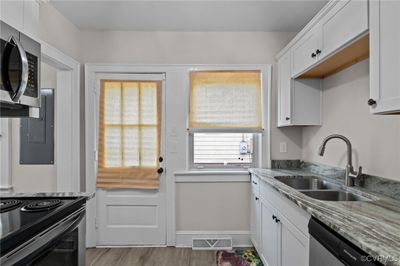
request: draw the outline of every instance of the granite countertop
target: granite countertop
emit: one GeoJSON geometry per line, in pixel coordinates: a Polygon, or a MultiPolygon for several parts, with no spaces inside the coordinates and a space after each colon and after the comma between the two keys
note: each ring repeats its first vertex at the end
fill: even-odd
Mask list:
{"type": "MultiPolygon", "coordinates": [[[[301,169],[264,169],[254,168],[248,170],[270,185],[280,193],[292,201],[313,216],[331,228],[339,234],[363,250],[371,256],[379,257],[382,264],[391,266],[394,265],[400,266],[400,201],[373,193],[368,192],[364,189],[354,187],[345,189],[352,192],[366,197],[372,199],[372,201],[363,202],[323,201],[311,198],[275,179],[276,176],[282,176],[317,175],[301,169]]],[[[335,181],[320,175],[319,177],[335,182],[335,181]]]]}
{"type": "Polygon", "coordinates": [[[84,197],[88,200],[92,199],[95,195],[95,193],[93,192],[51,192],[31,193],[12,193],[6,192],[8,193],[0,193],[0,198],[22,197],[56,197],[60,198],[65,197],[84,197]]]}

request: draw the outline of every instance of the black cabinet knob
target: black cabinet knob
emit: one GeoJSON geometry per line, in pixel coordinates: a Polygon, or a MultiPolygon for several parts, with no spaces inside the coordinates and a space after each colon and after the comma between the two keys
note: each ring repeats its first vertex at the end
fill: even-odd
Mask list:
{"type": "Polygon", "coordinates": [[[281,222],[280,221],[280,219],[276,218],[275,221],[277,223],[281,222]]]}
{"type": "Polygon", "coordinates": [[[161,166],[157,171],[158,174],[162,174],[164,171],[164,170],[161,166]]]}
{"type": "Polygon", "coordinates": [[[163,162],[163,157],[160,156],[158,160],[160,161],[158,162],[163,162]]]}
{"type": "Polygon", "coordinates": [[[376,105],[376,101],[372,99],[369,99],[368,101],[368,105],[371,106],[376,105]]]}
{"type": "Polygon", "coordinates": [[[251,182],[256,185],[257,185],[257,182],[253,181],[251,182]]]}
{"type": "Polygon", "coordinates": [[[312,53],[311,56],[313,58],[317,57],[316,56],[316,53],[312,53]]]}
{"type": "Polygon", "coordinates": [[[287,122],[288,121],[291,119],[288,117],[285,118],[287,122]]]}
{"type": "Polygon", "coordinates": [[[272,219],[275,220],[278,218],[274,215],[272,215],[272,219]]]}
{"type": "Polygon", "coordinates": [[[322,51],[318,49],[316,51],[317,56],[319,53],[320,55],[322,51]]]}
{"type": "Polygon", "coordinates": [[[255,197],[255,200],[258,201],[259,199],[259,197],[255,197]]]}

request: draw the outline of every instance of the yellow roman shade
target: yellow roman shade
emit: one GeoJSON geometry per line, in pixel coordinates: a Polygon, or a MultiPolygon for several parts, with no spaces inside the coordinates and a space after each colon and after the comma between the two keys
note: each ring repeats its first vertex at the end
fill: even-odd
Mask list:
{"type": "Polygon", "coordinates": [[[155,189],[159,188],[159,176],[157,172],[159,165],[158,158],[160,154],[161,114],[161,81],[125,81],[101,80],[99,119],[98,163],[97,187],[110,189],[115,188],[128,188],[155,189]]]}
{"type": "Polygon", "coordinates": [[[238,131],[256,131],[262,129],[261,78],[261,71],[192,71],[190,74],[190,95],[189,128],[193,130],[210,129],[234,129],[238,131]]]}

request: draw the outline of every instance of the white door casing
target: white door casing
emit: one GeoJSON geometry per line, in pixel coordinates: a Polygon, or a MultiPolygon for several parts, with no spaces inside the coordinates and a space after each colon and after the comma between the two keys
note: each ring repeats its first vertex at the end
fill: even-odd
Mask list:
{"type": "Polygon", "coordinates": [[[10,130],[11,126],[10,123],[10,119],[6,118],[0,118],[0,191],[9,191],[12,189],[11,176],[11,145],[10,130]]]}
{"type": "MultiPolygon", "coordinates": [[[[166,245],[166,189],[165,174],[160,175],[160,188],[155,190],[137,189],[96,189],[97,201],[97,214],[96,218],[97,236],[97,241],[96,246],[121,246],[144,245],[166,245]]],[[[164,73],[158,74],[96,74],[96,115],[99,109],[100,84],[101,80],[129,80],[133,81],[146,80],[162,81],[161,135],[160,156],[164,157],[165,113],[164,102],[165,88],[164,73]]],[[[96,120],[98,130],[99,117],[97,115],[96,120]]],[[[162,161],[159,167],[163,167],[162,161]]]]}

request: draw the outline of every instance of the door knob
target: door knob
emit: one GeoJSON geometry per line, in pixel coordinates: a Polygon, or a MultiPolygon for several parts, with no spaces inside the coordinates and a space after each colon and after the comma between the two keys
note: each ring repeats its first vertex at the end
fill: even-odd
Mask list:
{"type": "Polygon", "coordinates": [[[371,106],[376,105],[376,101],[373,99],[369,99],[368,101],[368,105],[371,106]]]}
{"type": "Polygon", "coordinates": [[[158,168],[157,172],[158,174],[162,174],[164,171],[165,170],[161,167],[159,168],[158,168]]]}

